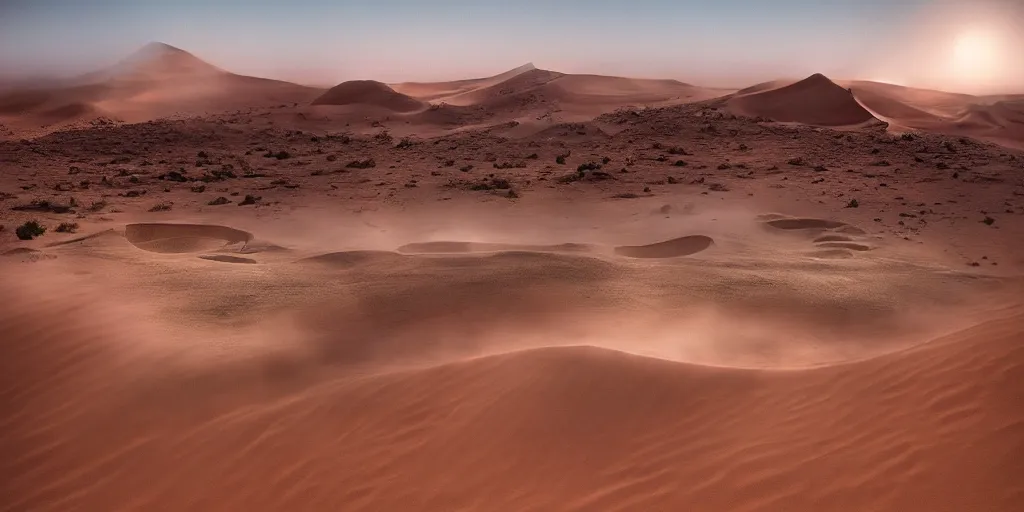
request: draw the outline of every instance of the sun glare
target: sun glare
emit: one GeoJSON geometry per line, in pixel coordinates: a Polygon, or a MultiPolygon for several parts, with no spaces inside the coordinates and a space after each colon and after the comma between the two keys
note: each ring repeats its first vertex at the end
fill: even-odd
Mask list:
{"type": "Polygon", "coordinates": [[[979,30],[963,33],[955,39],[951,59],[951,70],[957,81],[967,84],[979,85],[991,80],[997,75],[999,62],[998,53],[999,48],[995,37],[991,33],[979,30]]]}

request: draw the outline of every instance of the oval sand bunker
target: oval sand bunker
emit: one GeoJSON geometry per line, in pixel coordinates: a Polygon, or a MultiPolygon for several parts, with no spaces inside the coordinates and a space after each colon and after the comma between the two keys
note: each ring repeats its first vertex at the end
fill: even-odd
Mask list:
{"type": "Polygon", "coordinates": [[[774,228],[786,230],[830,229],[840,228],[847,225],[841,222],[822,219],[808,218],[784,218],[767,221],[766,224],[774,228]]]}
{"type": "Polygon", "coordinates": [[[177,253],[204,252],[217,249],[232,244],[249,242],[254,237],[251,233],[224,226],[196,224],[143,223],[143,224],[128,224],[125,229],[125,238],[136,247],[147,251],[159,253],[177,253]]]}
{"type": "Polygon", "coordinates": [[[691,255],[705,250],[713,244],[713,238],[703,235],[691,235],[653,244],[638,246],[619,246],[614,249],[616,254],[634,258],[671,258],[691,255]]]}
{"type": "Polygon", "coordinates": [[[587,252],[593,249],[591,245],[575,243],[567,243],[552,245],[520,244],[447,241],[435,241],[405,244],[396,250],[401,253],[440,254],[456,254],[515,251],[520,252],[587,252]]]}

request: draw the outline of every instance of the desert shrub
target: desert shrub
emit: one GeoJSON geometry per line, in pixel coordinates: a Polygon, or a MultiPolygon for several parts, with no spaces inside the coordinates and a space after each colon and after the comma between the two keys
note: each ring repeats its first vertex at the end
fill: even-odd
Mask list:
{"type": "Polygon", "coordinates": [[[55,230],[55,232],[62,233],[75,233],[79,227],[77,223],[71,222],[61,222],[55,230]]]}
{"type": "Polygon", "coordinates": [[[47,231],[45,227],[42,226],[35,220],[26,222],[17,228],[15,231],[17,238],[21,240],[29,240],[42,235],[47,231]]]}

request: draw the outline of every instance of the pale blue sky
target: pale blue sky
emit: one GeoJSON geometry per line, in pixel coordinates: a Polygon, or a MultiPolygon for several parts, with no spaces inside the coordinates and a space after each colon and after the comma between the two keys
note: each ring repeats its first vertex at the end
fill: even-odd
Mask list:
{"type": "Polygon", "coordinates": [[[151,40],[183,48],[216,65],[235,72],[310,83],[331,84],[347,79],[370,78],[384,81],[453,79],[492,74],[530,61],[543,68],[561,71],[673,78],[708,85],[743,85],[776,78],[821,72],[839,78],[874,78],[924,65],[928,45],[918,44],[927,36],[932,47],[954,36],[940,29],[921,31],[963,19],[963,11],[983,3],[995,7],[1002,22],[1018,2],[1011,0],[723,0],[713,1],[625,0],[359,0],[270,2],[262,0],[0,0],[0,74],[82,73],[115,62],[151,40]]]}

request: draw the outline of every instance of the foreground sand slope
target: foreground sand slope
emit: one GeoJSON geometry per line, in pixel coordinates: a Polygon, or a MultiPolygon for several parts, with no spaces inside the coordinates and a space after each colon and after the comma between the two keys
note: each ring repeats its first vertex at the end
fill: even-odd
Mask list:
{"type": "Polygon", "coordinates": [[[3,333],[2,394],[8,413],[3,424],[4,510],[282,510],[474,510],[646,510],[668,508],[755,510],[1018,510],[1023,501],[1024,412],[1019,406],[1024,360],[1024,315],[1009,309],[999,318],[908,350],[856,363],[798,371],[723,369],[652,359],[586,346],[532,349],[407,370],[335,375],[304,386],[287,365],[261,366],[257,358],[246,371],[168,373],[168,362],[153,356],[162,332],[122,305],[80,293],[46,299],[6,280],[16,294],[0,318],[3,333]]]}

